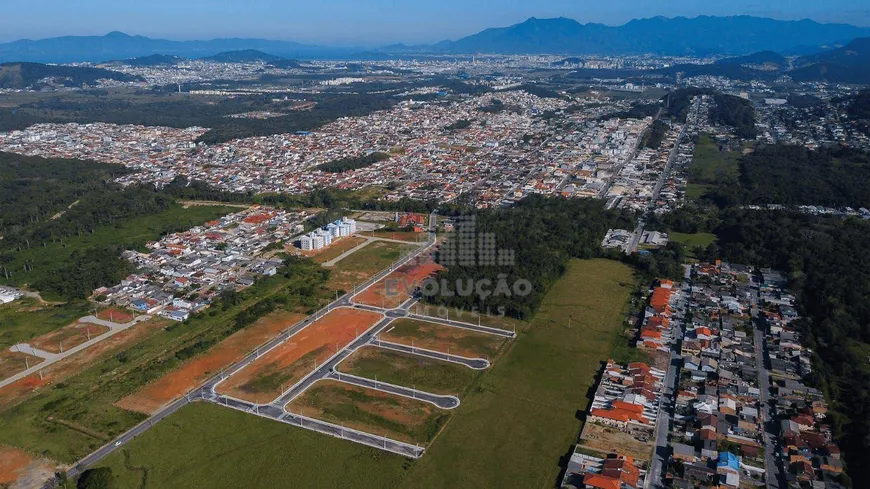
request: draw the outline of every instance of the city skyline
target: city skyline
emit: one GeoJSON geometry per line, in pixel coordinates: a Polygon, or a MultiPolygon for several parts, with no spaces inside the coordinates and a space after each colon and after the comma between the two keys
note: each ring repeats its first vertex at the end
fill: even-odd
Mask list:
{"type": "Polygon", "coordinates": [[[0,42],[72,35],[101,35],[114,31],[155,38],[187,40],[227,37],[267,38],[336,46],[375,46],[396,43],[432,43],[447,39],[453,40],[493,27],[503,27],[532,18],[569,17],[583,23],[595,22],[610,25],[621,25],[633,19],[659,16],[678,17],[748,15],[785,20],[809,19],[824,23],[846,23],[859,26],[870,26],[870,9],[860,0],[834,0],[823,5],[805,0],[794,1],[778,0],[761,5],[747,1],[723,5],[702,4],[692,0],[674,0],[647,5],[625,0],[616,0],[603,5],[566,0],[556,0],[541,6],[515,0],[462,2],[450,0],[409,4],[387,0],[352,2],[345,0],[330,0],[313,4],[268,0],[208,2],[201,0],[187,1],[183,5],[165,0],[155,0],[147,5],[118,5],[102,0],[85,0],[74,5],[55,0],[35,4],[14,0],[4,6],[6,11],[0,22],[0,42]]]}

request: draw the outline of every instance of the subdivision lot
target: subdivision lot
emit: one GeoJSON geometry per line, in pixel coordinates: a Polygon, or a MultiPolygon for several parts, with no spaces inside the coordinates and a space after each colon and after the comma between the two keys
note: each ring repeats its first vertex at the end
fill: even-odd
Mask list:
{"type": "Polygon", "coordinates": [[[428,257],[415,260],[402,266],[358,295],[353,298],[354,302],[388,308],[394,308],[400,305],[410,298],[414,291],[425,279],[443,268],[439,265],[434,263],[428,257]]]}
{"type": "Polygon", "coordinates": [[[59,305],[42,305],[36,299],[26,298],[0,306],[0,349],[4,350],[17,343],[27,342],[36,337],[43,335],[67,325],[88,314],[88,306],[84,303],[71,303],[59,305]]]}
{"type": "Polygon", "coordinates": [[[615,428],[612,428],[597,424],[588,424],[583,431],[583,437],[580,441],[581,446],[587,449],[597,451],[601,457],[613,452],[616,446],[620,454],[624,454],[639,459],[646,459],[652,451],[654,444],[654,440],[647,443],[639,441],[630,435],[615,428]]]}
{"type": "Polygon", "coordinates": [[[258,359],[220,384],[216,389],[222,394],[254,402],[264,403],[272,401],[282,394],[282,388],[286,390],[314,370],[316,364],[320,364],[339,351],[383,317],[378,313],[348,308],[339,308],[330,312],[295,335],[279,346],[264,354],[258,359]]]}
{"type": "Polygon", "coordinates": [[[100,325],[85,323],[73,323],[52,332],[33,339],[27,343],[38,349],[57,354],[72,348],[104,334],[108,332],[110,328],[100,325]]]}
{"type": "Polygon", "coordinates": [[[318,251],[311,255],[312,260],[318,263],[323,263],[334,259],[346,252],[365,242],[366,238],[351,236],[343,238],[337,242],[335,242],[327,248],[318,251]]]}
{"type": "Polygon", "coordinates": [[[412,354],[370,346],[366,346],[358,350],[336,367],[340,372],[421,390],[437,394],[456,395],[462,394],[480,372],[459,364],[431,359],[412,354]]]}
{"type": "Polygon", "coordinates": [[[0,353],[0,380],[5,379],[25,370],[30,367],[42,362],[42,358],[18,352],[14,352],[7,350],[2,350],[0,353]]]}
{"type": "Polygon", "coordinates": [[[398,243],[378,241],[367,246],[338,262],[331,270],[327,285],[331,290],[340,291],[350,291],[354,286],[363,282],[378,272],[386,268],[405,254],[413,249],[412,245],[406,245],[398,243]]]}
{"type": "Polygon", "coordinates": [[[97,318],[120,324],[124,324],[134,319],[135,315],[130,311],[114,307],[109,307],[100,310],[97,314],[97,318]]]}
{"type": "MultiPolygon", "coordinates": [[[[550,290],[537,314],[491,369],[484,371],[454,411],[450,422],[419,460],[406,464],[405,459],[349,442],[213,405],[191,405],[130,443],[127,448],[132,452],[131,464],[152,467],[149,480],[156,487],[248,487],[266,485],[280,477],[290,477],[301,487],[335,487],[351,482],[360,488],[426,488],[511,487],[552,488],[561,469],[558,463],[575,441],[581,426],[576,414],[587,409],[587,393],[601,364],[615,348],[614,338],[621,327],[634,280],[629,266],[610,260],[572,260],[564,277],[550,290]],[[573,317],[570,329],[567,325],[568,317],[573,317]]],[[[123,487],[139,487],[141,474],[124,471],[123,454],[116,452],[104,463],[122,474],[123,487]]]]}
{"type": "Polygon", "coordinates": [[[22,450],[7,446],[0,446],[0,487],[21,487],[39,487],[45,479],[52,476],[59,465],[47,459],[36,457],[22,450]]]}
{"type": "Polygon", "coordinates": [[[420,320],[404,318],[393,321],[385,331],[380,334],[379,338],[385,341],[463,356],[469,358],[486,358],[492,360],[498,353],[508,339],[503,337],[463,329],[420,320]]]}
{"type": "Polygon", "coordinates": [[[426,444],[435,437],[450,417],[449,413],[426,402],[329,380],[320,380],[285,407],[288,411],[371,433],[381,435],[404,442],[426,444]]]}
{"type": "Polygon", "coordinates": [[[427,233],[419,233],[411,231],[401,231],[379,230],[358,233],[364,236],[411,242],[414,243],[423,243],[426,239],[427,233]]]}
{"type": "Polygon", "coordinates": [[[275,487],[276,481],[291,481],[294,487],[352,487],[362,489],[381,489],[395,486],[404,474],[405,459],[373,448],[337,439],[307,430],[208,403],[195,403],[184,408],[128,444],[124,450],[128,455],[127,465],[122,451],[113,452],[101,465],[111,467],[118,480],[118,488],[131,488],[248,489],[256,487],[275,487]],[[126,465],[148,468],[147,486],[142,486],[143,472],[126,469],[126,465]]]}
{"type": "Polygon", "coordinates": [[[119,401],[116,406],[133,411],[150,414],[171,401],[180,397],[226,367],[240,360],[251,350],[302,319],[305,315],[284,311],[277,311],[262,318],[252,325],[230,336],[204,354],[193,358],[166,375],[119,401]]]}
{"type": "Polygon", "coordinates": [[[494,310],[486,311],[469,311],[456,308],[430,305],[425,303],[419,302],[410,309],[410,313],[437,318],[476,324],[513,331],[518,331],[528,324],[518,319],[505,316],[498,311],[494,310]]]}

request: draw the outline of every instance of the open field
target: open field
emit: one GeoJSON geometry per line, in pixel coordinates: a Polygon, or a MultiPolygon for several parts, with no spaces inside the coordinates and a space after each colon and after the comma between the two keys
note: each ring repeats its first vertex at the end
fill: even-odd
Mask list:
{"type": "Polygon", "coordinates": [[[366,238],[351,236],[343,238],[337,242],[335,242],[327,248],[315,251],[311,256],[312,260],[318,263],[324,263],[331,260],[352,249],[366,241],[366,238]]]}
{"type": "Polygon", "coordinates": [[[471,358],[486,358],[491,360],[497,355],[507,339],[502,337],[419,320],[403,318],[395,321],[378,337],[382,340],[426,349],[454,354],[471,358]]]}
{"type": "Polygon", "coordinates": [[[316,364],[322,363],[380,320],[382,316],[376,313],[348,308],[341,308],[333,310],[301,331],[279,346],[266,353],[249,365],[220,384],[217,389],[220,393],[255,402],[263,403],[271,401],[280,396],[283,388],[287,389],[299,381],[314,369],[316,364]]]}
{"type": "Polygon", "coordinates": [[[396,308],[411,297],[415,288],[421,284],[425,279],[443,268],[439,265],[433,262],[428,257],[419,259],[402,266],[358,295],[353,298],[354,302],[387,308],[396,308]]]}
{"type": "Polygon", "coordinates": [[[341,372],[417,389],[435,394],[458,395],[462,394],[480,372],[458,364],[431,359],[412,354],[384,349],[372,346],[368,346],[359,349],[336,367],[341,372]]]}
{"type": "Polygon", "coordinates": [[[403,241],[414,243],[422,243],[426,241],[427,233],[424,232],[418,233],[411,231],[401,231],[379,230],[374,231],[360,232],[359,235],[403,241]]]}
{"type": "Polygon", "coordinates": [[[696,246],[706,247],[705,248],[717,240],[717,237],[711,233],[702,233],[688,234],[673,232],[668,233],[670,240],[681,243],[690,249],[696,246]]]}
{"type": "Polygon", "coordinates": [[[107,333],[110,329],[104,326],[88,323],[74,323],[49,333],[33,339],[28,343],[33,347],[53,353],[62,353],[61,348],[65,351],[75,347],[89,340],[107,333]]]}
{"type": "MultiPolygon", "coordinates": [[[[497,487],[551,488],[556,482],[560,460],[575,441],[581,425],[577,415],[587,408],[587,394],[601,363],[612,354],[634,279],[630,268],[617,262],[605,260],[572,260],[565,276],[553,286],[531,323],[507,349],[501,360],[477,379],[448,424],[422,458],[405,467],[404,459],[355,444],[216,406],[198,405],[188,407],[129,444],[132,464],[151,467],[149,482],[154,487],[250,487],[280,477],[290,477],[301,486],[328,487],[345,484],[350,480],[361,488],[440,488],[497,487]],[[567,328],[567,316],[573,315],[572,328],[567,328]]],[[[115,452],[105,463],[122,475],[123,487],[138,487],[142,473],[125,471],[123,455],[115,452]]]]}
{"type": "Polygon", "coordinates": [[[450,307],[436,306],[423,303],[418,303],[411,309],[411,313],[438,318],[458,321],[514,331],[518,331],[527,326],[526,322],[513,318],[501,315],[496,311],[485,312],[468,311],[450,307]]]}
{"type": "MultiPolygon", "coordinates": [[[[146,242],[158,239],[162,233],[172,229],[186,229],[238,210],[224,206],[201,206],[185,208],[178,203],[159,213],[132,218],[118,226],[104,226],[96,228],[93,233],[87,233],[65,239],[63,243],[49,243],[44,247],[26,249],[14,254],[14,261],[7,265],[9,269],[21,270],[25,262],[32,263],[33,270],[26,273],[22,272],[15,276],[17,280],[32,283],[56,273],[66,265],[74,251],[106,246],[117,246],[142,247],[146,242]]],[[[45,299],[55,299],[45,295],[45,299]]],[[[0,277],[0,283],[6,282],[0,277]]]]}
{"type": "Polygon", "coordinates": [[[739,175],[739,160],[742,155],[740,152],[720,151],[719,145],[706,134],[701,134],[695,148],[693,161],[689,170],[690,175],[689,182],[697,184],[713,184],[721,177],[736,179],[739,175]]]}
{"type": "Polygon", "coordinates": [[[39,487],[45,479],[52,476],[59,465],[47,459],[36,457],[22,450],[11,447],[0,445],[0,487],[39,487]]]}
{"type": "Polygon", "coordinates": [[[97,314],[97,318],[120,324],[123,324],[133,320],[135,316],[132,312],[115,307],[109,307],[100,310],[97,314]]]}
{"type": "Polygon", "coordinates": [[[182,409],[127,445],[128,464],[122,451],[116,451],[100,465],[111,467],[118,478],[118,487],[150,489],[171,488],[204,489],[248,489],[256,487],[274,487],[277,481],[291,481],[295,487],[353,487],[359,489],[382,489],[396,486],[404,474],[405,459],[382,451],[207,403],[196,403],[182,409]],[[126,469],[127,465],[135,467],[143,466],[148,469],[147,485],[142,485],[143,472],[126,469]]]}
{"type": "Polygon", "coordinates": [[[595,424],[588,424],[583,431],[583,437],[580,441],[580,445],[587,449],[597,451],[601,457],[613,452],[614,447],[619,447],[619,453],[633,457],[637,459],[647,459],[652,451],[654,443],[653,441],[646,443],[638,441],[632,436],[617,429],[595,424]]]}
{"type": "Polygon", "coordinates": [[[25,342],[70,324],[88,314],[88,306],[85,302],[70,303],[59,305],[41,305],[36,299],[26,298],[0,306],[0,350],[5,350],[14,344],[25,342]]]}
{"type": "Polygon", "coordinates": [[[129,410],[147,414],[151,414],[167,403],[183,395],[217,373],[220,369],[240,360],[254,348],[280,333],[283,330],[302,319],[305,315],[284,311],[277,311],[262,318],[250,326],[230,336],[205,353],[188,361],[175,370],[119,401],[116,406],[129,410]]]}
{"type": "Polygon", "coordinates": [[[371,244],[340,261],[332,268],[327,285],[331,290],[342,291],[350,291],[356,285],[361,283],[397,260],[404,254],[412,250],[412,245],[404,245],[397,243],[379,241],[371,244]]]}
{"type": "Polygon", "coordinates": [[[429,403],[330,380],[320,380],[285,407],[289,411],[307,416],[375,434],[379,434],[408,443],[426,444],[435,437],[450,417],[450,414],[429,403]]]}
{"type": "Polygon", "coordinates": [[[466,396],[448,428],[411,470],[402,487],[420,488],[503,487],[549,488],[553,486],[560,471],[559,461],[575,441],[581,426],[576,414],[585,410],[589,401],[586,395],[602,362],[610,355],[614,330],[621,327],[634,280],[631,269],[623,264],[606,260],[572,260],[566,273],[548,292],[530,324],[510,346],[502,359],[489,370],[466,396]],[[569,329],[568,316],[574,317],[569,329]]]}
{"type": "Polygon", "coordinates": [[[38,357],[18,352],[13,352],[5,349],[0,351],[0,380],[5,379],[22,371],[43,361],[43,359],[38,357]]]}

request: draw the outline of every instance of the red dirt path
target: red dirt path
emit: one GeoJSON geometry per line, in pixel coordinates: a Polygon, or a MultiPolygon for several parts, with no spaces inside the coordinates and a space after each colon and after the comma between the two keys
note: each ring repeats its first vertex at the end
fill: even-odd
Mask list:
{"type": "Polygon", "coordinates": [[[134,319],[134,314],[128,311],[114,307],[109,307],[98,312],[96,316],[100,319],[115,322],[113,323],[124,324],[134,319]]]}
{"type": "Polygon", "coordinates": [[[397,307],[410,298],[415,288],[421,284],[425,278],[444,268],[428,259],[417,261],[401,266],[397,270],[353,298],[354,302],[380,307],[391,308],[397,307]]]}
{"type": "Polygon", "coordinates": [[[304,317],[303,314],[281,311],[266,316],[250,326],[229,336],[207,352],[190,360],[178,368],[119,401],[115,405],[120,408],[147,414],[151,414],[167,403],[182,396],[186,392],[200,384],[223,368],[240,360],[254,348],[265,342],[304,317]]]}
{"type": "Polygon", "coordinates": [[[37,458],[22,450],[8,446],[0,446],[0,486],[7,487],[6,485],[17,487],[40,487],[53,473],[58,465],[44,458],[37,458]]]}
{"type": "Polygon", "coordinates": [[[314,362],[321,363],[343,348],[381,319],[381,315],[373,312],[347,308],[340,308],[332,311],[285,342],[262,356],[257,360],[219,385],[217,390],[223,394],[258,403],[269,402],[280,396],[282,387],[288,388],[300,380],[314,369],[314,362]]]}

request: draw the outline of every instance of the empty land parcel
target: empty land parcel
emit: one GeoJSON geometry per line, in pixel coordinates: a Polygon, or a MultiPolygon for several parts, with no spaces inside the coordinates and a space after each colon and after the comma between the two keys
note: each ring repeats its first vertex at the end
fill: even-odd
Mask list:
{"type": "MultiPolygon", "coordinates": [[[[299,486],[332,487],[352,482],[362,488],[552,487],[560,470],[558,461],[576,440],[581,425],[575,414],[586,409],[586,393],[601,365],[614,348],[613,336],[621,326],[633,281],[631,268],[609,260],[572,261],[564,277],[549,291],[538,313],[494,367],[480,375],[447,426],[421,459],[409,464],[403,458],[351,443],[211,405],[197,405],[186,408],[128,445],[130,466],[149,466],[149,487],[249,487],[281,480],[294,480],[299,486]]],[[[123,453],[115,452],[104,462],[122,476],[122,487],[138,487],[142,474],[125,469],[123,453]]]]}

